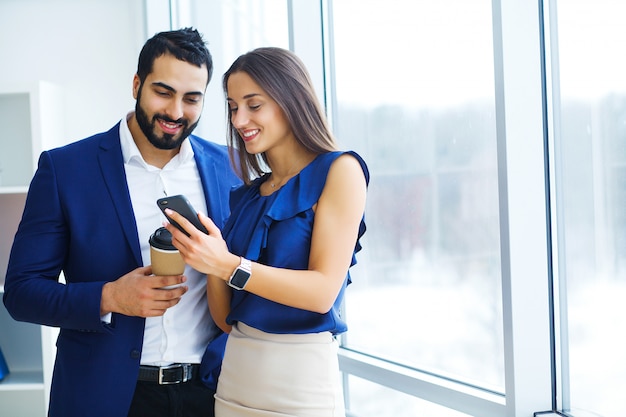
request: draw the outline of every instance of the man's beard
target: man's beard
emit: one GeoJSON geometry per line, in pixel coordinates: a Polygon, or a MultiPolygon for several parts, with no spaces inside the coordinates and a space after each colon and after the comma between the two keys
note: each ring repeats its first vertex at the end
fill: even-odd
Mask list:
{"type": "Polygon", "coordinates": [[[136,101],[135,112],[136,119],[140,128],[150,143],[158,149],[167,150],[178,148],[187,137],[191,134],[198,124],[199,118],[193,125],[188,125],[188,120],[183,118],[174,120],[162,114],[155,114],[150,121],[148,115],[143,109],[140,104],[141,100],[141,91],[142,87],[139,87],[138,96],[136,101]],[[183,128],[178,139],[173,135],[164,133],[160,138],[156,133],[157,118],[168,122],[181,124],[183,128]]]}

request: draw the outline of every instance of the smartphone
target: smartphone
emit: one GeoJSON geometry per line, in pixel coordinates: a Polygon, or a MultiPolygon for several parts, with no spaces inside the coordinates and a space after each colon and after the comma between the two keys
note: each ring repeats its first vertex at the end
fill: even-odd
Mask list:
{"type": "Polygon", "coordinates": [[[184,195],[175,195],[173,196],[164,197],[157,200],[157,204],[170,223],[188,236],[191,236],[183,227],[168,217],[164,209],[169,208],[181,215],[191,223],[199,230],[208,235],[208,230],[199,222],[198,214],[189,201],[184,195]]]}

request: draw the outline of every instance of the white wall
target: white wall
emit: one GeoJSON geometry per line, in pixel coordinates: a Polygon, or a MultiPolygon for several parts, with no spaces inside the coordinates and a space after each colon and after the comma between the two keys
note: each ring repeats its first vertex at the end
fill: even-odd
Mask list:
{"type": "Polygon", "coordinates": [[[58,84],[63,89],[64,127],[67,143],[107,129],[119,120],[126,111],[133,108],[132,79],[136,69],[138,54],[146,38],[144,0],[0,0],[0,78],[4,84],[20,84],[43,80],[58,84]]]}

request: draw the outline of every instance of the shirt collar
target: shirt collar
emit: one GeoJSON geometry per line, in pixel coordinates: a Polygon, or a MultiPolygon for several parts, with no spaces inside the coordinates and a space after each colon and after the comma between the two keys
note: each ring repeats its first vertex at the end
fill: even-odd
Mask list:
{"type": "MultiPolygon", "coordinates": [[[[120,135],[121,147],[124,163],[127,164],[132,160],[136,160],[144,164],[146,164],[136,144],[133,139],[132,135],[128,126],[128,122],[135,112],[130,110],[122,119],[120,123],[120,135]]],[[[194,157],[194,152],[188,137],[181,145],[180,152],[172,160],[176,159],[180,163],[188,162],[190,160],[194,157]]]]}

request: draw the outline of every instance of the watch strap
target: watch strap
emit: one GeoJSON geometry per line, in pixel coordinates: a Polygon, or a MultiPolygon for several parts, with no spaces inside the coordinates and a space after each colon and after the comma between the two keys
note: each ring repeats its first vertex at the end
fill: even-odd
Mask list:
{"type": "Polygon", "coordinates": [[[251,261],[243,257],[240,257],[240,264],[234,271],[230,277],[228,281],[228,285],[235,289],[239,290],[243,290],[249,279],[251,275],[251,261]]]}

